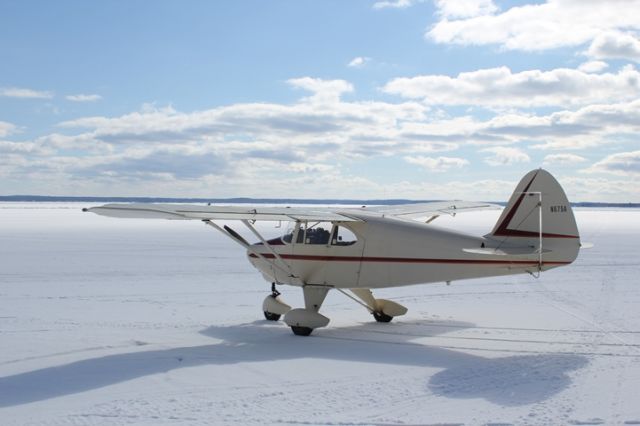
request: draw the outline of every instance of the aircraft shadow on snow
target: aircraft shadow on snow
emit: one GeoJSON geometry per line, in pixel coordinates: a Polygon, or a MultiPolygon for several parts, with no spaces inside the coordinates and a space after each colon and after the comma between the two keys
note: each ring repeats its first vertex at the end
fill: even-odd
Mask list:
{"type": "Polygon", "coordinates": [[[306,358],[312,358],[371,363],[432,367],[443,369],[428,379],[427,388],[434,394],[451,398],[481,398],[502,406],[516,406],[544,401],[568,387],[572,383],[568,373],[583,367],[589,362],[585,356],[570,354],[540,354],[487,358],[449,349],[410,342],[416,338],[436,336],[452,329],[474,327],[473,323],[421,321],[407,324],[368,324],[324,330],[311,338],[300,338],[289,333],[281,326],[263,320],[248,324],[231,326],[212,326],[200,332],[204,335],[224,341],[216,344],[117,354],[83,360],[0,378],[0,407],[13,406],[87,391],[150,375],[167,372],[178,368],[306,358]]]}

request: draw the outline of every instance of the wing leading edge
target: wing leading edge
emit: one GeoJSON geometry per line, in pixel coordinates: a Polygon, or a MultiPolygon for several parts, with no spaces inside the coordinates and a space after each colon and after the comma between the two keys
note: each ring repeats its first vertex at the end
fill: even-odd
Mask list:
{"type": "Polygon", "coordinates": [[[367,208],[368,211],[373,211],[383,216],[392,216],[397,218],[417,220],[422,221],[431,217],[442,215],[454,215],[459,213],[484,210],[493,210],[502,209],[502,207],[494,204],[478,202],[460,201],[440,201],[436,202],[382,206],[367,208]]]}
{"type": "Polygon", "coordinates": [[[336,212],[336,209],[316,208],[248,206],[208,206],[173,204],[140,204],[108,204],[103,206],[88,208],[83,210],[110,217],[129,218],[155,218],[181,220],[251,220],[274,221],[360,221],[360,219],[353,218],[336,212]]]}
{"type": "Polygon", "coordinates": [[[457,213],[502,208],[494,204],[457,201],[385,206],[378,206],[357,208],[321,207],[272,207],[251,205],[243,206],[224,206],[172,204],[135,203],[129,204],[107,204],[102,206],[86,208],[82,210],[105,216],[123,218],[148,218],[178,220],[247,220],[282,221],[364,221],[362,213],[372,216],[419,220],[445,214],[453,215],[457,213]]]}

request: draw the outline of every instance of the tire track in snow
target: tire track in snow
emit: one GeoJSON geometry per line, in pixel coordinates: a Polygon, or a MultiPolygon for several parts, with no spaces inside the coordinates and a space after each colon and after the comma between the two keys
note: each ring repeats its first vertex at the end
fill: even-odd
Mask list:
{"type": "MultiPolygon", "coordinates": [[[[395,341],[389,340],[369,339],[362,337],[355,337],[332,335],[325,335],[319,334],[314,337],[317,338],[328,339],[391,345],[429,347],[435,347],[459,351],[464,351],[468,350],[473,351],[500,353],[537,354],[581,355],[586,356],[620,357],[627,358],[640,358],[640,354],[617,353],[611,352],[600,352],[576,350],[568,351],[560,351],[537,349],[519,349],[488,347],[451,345],[443,344],[436,342],[428,344],[417,342],[395,341]]],[[[360,331],[359,336],[367,333],[402,336],[402,333],[396,333],[368,331],[360,331]]],[[[446,339],[449,337],[439,336],[413,336],[421,339],[440,340],[446,339]]],[[[575,345],[573,342],[566,344],[575,345]]]]}

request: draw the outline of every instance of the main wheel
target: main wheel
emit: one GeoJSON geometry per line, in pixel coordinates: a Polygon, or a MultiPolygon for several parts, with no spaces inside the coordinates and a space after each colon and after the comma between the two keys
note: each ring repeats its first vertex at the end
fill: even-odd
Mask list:
{"type": "Polygon", "coordinates": [[[267,320],[272,321],[277,321],[280,319],[281,315],[265,311],[264,310],[264,315],[267,320]]]}
{"type": "Polygon", "coordinates": [[[387,323],[391,321],[394,318],[381,312],[373,312],[373,315],[376,321],[379,322],[387,323]]]}
{"type": "Polygon", "coordinates": [[[304,336],[308,336],[312,333],[313,329],[308,327],[296,326],[291,326],[292,331],[295,335],[304,336]]]}

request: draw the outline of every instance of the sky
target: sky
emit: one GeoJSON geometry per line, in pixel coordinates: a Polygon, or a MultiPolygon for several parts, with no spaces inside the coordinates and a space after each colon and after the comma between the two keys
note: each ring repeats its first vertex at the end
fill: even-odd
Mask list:
{"type": "Polygon", "coordinates": [[[0,4],[0,195],[151,196],[220,198],[231,197],[288,198],[506,200],[521,177],[531,169],[543,167],[555,175],[572,201],[640,202],[640,83],[640,0],[558,0],[536,1],[462,0],[356,0],[112,1],[108,2],[4,0],[0,4]]]}

